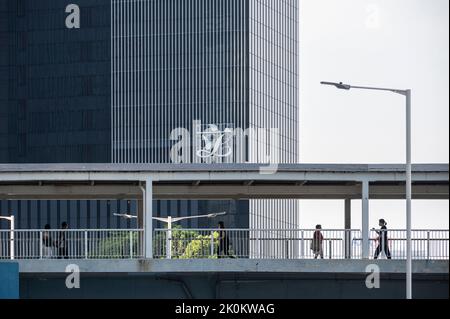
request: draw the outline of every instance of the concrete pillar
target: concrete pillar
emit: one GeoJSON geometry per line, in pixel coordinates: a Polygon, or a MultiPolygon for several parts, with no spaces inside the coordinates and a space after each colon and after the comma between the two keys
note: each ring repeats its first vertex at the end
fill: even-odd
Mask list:
{"type": "MultiPolygon", "coordinates": [[[[143,197],[139,200],[137,200],[137,227],[140,231],[144,229],[144,206],[145,188],[141,187],[143,197]]],[[[139,243],[144,243],[145,241],[145,237],[143,232],[139,232],[141,233],[138,233],[138,237],[139,243]]],[[[138,253],[140,254],[138,255],[144,255],[145,253],[145,244],[141,244],[141,248],[143,251],[138,253]]]]}
{"type": "MultiPolygon", "coordinates": [[[[137,218],[138,216],[137,225],[138,229],[143,229],[144,227],[144,199],[137,201],[137,218]]],[[[145,196],[144,193],[143,196],[145,196]]]]}
{"type": "Polygon", "coordinates": [[[347,259],[351,259],[352,253],[352,241],[351,243],[352,238],[351,229],[352,229],[351,224],[351,206],[352,202],[351,199],[346,199],[345,202],[345,231],[346,229],[345,238],[345,245],[344,249],[345,253],[345,258],[347,259]]]}
{"type": "Polygon", "coordinates": [[[369,181],[363,181],[362,186],[362,259],[369,259],[370,251],[370,240],[369,235],[370,237],[369,228],[369,181]]]}
{"type": "Polygon", "coordinates": [[[153,259],[153,214],[152,210],[153,206],[153,185],[151,179],[147,179],[146,182],[144,198],[143,203],[144,208],[145,206],[144,215],[144,257],[147,259],[153,259]]]}

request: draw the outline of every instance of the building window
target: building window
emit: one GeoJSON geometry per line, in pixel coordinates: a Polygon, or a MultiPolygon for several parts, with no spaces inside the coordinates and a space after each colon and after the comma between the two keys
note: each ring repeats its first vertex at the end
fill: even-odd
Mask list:
{"type": "Polygon", "coordinates": [[[19,100],[18,105],[18,118],[19,120],[23,120],[26,119],[27,107],[27,101],[25,100],[19,100]]]}
{"type": "Polygon", "coordinates": [[[26,84],[26,66],[24,65],[19,65],[18,68],[18,85],[21,86],[25,86],[26,84]]]}
{"type": "Polygon", "coordinates": [[[19,50],[23,51],[24,50],[26,49],[27,45],[27,33],[25,32],[20,32],[18,35],[18,42],[19,50]]]}
{"type": "Polygon", "coordinates": [[[25,15],[25,7],[26,3],[24,2],[27,0],[16,0],[17,2],[17,16],[20,17],[24,17],[25,15]]]}
{"type": "Polygon", "coordinates": [[[83,79],[83,90],[82,95],[85,96],[89,96],[93,95],[93,78],[90,76],[88,76],[83,79]]]}
{"type": "Polygon", "coordinates": [[[22,133],[18,135],[18,156],[20,157],[24,157],[26,156],[27,142],[27,135],[24,133],[22,133]]]}
{"type": "Polygon", "coordinates": [[[90,60],[91,59],[91,55],[92,49],[91,50],[92,44],[91,42],[82,42],[80,45],[81,49],[80,47],[81,53],[80,51],[81,56],[80,58],[82,62],[86,62],[90,60]]]}
{"type": "Polygon", "coordinates": [[[82,114],[82,126],[83,130],[89,130],[93,129],[94,125],[93,124],[93,115],[92,111],[83,111],[82,114]]]}

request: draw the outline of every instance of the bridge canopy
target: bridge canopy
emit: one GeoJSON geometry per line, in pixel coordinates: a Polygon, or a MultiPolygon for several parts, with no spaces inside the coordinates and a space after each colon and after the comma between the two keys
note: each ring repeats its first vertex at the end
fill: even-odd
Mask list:
{"type": "MultiPolygon", "coordinates": [[[[0,168],[0,199],[44,200],[49,199],[57,200],[118,199],[143,199],[142,185],[150,179],[153,184],[153,199],[160,199],[236,200],[251,199],[362,199],[362,184],[368,181],[370,199],[405,199],[405,166],[388,164],[384,165],[341,164],[337,165],[321,164],[280,164],[275,173],[268,173],[261,164],[68,164],[2,164],[0,168]]],[[[421,164],[413,166],[413,199],[449,199],[449,164],[421,164]]]]}

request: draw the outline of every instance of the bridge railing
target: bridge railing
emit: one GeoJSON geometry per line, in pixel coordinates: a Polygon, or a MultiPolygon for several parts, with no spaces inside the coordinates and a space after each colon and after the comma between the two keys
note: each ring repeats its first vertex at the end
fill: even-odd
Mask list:
{"type": "MultiPolygon", "coordinates": [[[[360,230],[323,230],[319,232],[315,230],[245,229],[208,229],[178,229],[170,231],[166,229],[155,229],[154,254],[156,258],[185,259],[208,258],[239,258],[262,259],[362,259],[362,234],[360,230]]],[[[413,260],[449,260],[449,230],[412,230],[412,246],[413,260]]],[[[406,230],[388,230],[387,235],[388,240],[387,245],[380,245],[382,238],[376,231],[371,231],[370,242],[372,255],[375,259],[375,253],[380,246],[379,258],[406,259],[406,230]]]]}
{"type": "MultiPolygon", "coordinates": [[[[412,257],[416,260],[449,260],[449,230],[412,230],[412,257]]],[[[378,248],[381,251],[380,256],[390,254],[392,259],[407,259],[407,230],[387,230],[387,247],[384,247],[383,243],[385,237],[383,232],[372,230],[370,239],[371,249],[374,255],[378,248]],[[390,251],[386,252],[386,248],[390,251]]]]}
{"type": "Polygon", "coordinates": [[[15,230],[15,232],[0,230],[0,259],[133,259],[142,258],[143,246],[143,230],[15,230]]]}
{"type": "MultiPolygon", "coordinates": [[[[154,258],[178,259],[229,258],[265,259],[362,259],[362,234],[360,230],[317,230],[269,229],[188,229],[155,229],[153,235],[153,250],[154,258]]],[[[7,230],[0,230],[0,259],[143,259],[144,243],[144,230],[16,230],[12,233],[7,230]]],[[[412,251],[414,260],[449,260],[449,230],[412,230],[412,251]]],[[[386,258],[390,255],[391,259],[406,259],[406,230],[389,230],[387,234],[387,245],[382,244],[385,237],[380,232],[370,231],[370,243],[373,259],[379,246],[379,258],[386,258]]]]}

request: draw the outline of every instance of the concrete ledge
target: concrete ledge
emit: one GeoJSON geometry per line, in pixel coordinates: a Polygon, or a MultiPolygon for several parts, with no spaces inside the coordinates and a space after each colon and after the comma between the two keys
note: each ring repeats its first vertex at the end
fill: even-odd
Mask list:
{"type": "MultiPolygon", "coordinates": [[[[394,260],[366,260],[261,260],[233,259],[211,260],[204,260],[27,260],[19,261],[19,272],[23,274],[44,273],[64,273],[67,266],[71,264],[78,264],[82,273],[109,273],[113,274],[128,273],[234,273],[337,273],[345,274],[366,273],[366,267],[373,264],[378,265],[382,273],[397,274],[406,273],[406,262],[394,260]]],[[[449,274],[449,261],[414,261],[413,266],[413,272],[417,274],[449,274]]]]}

